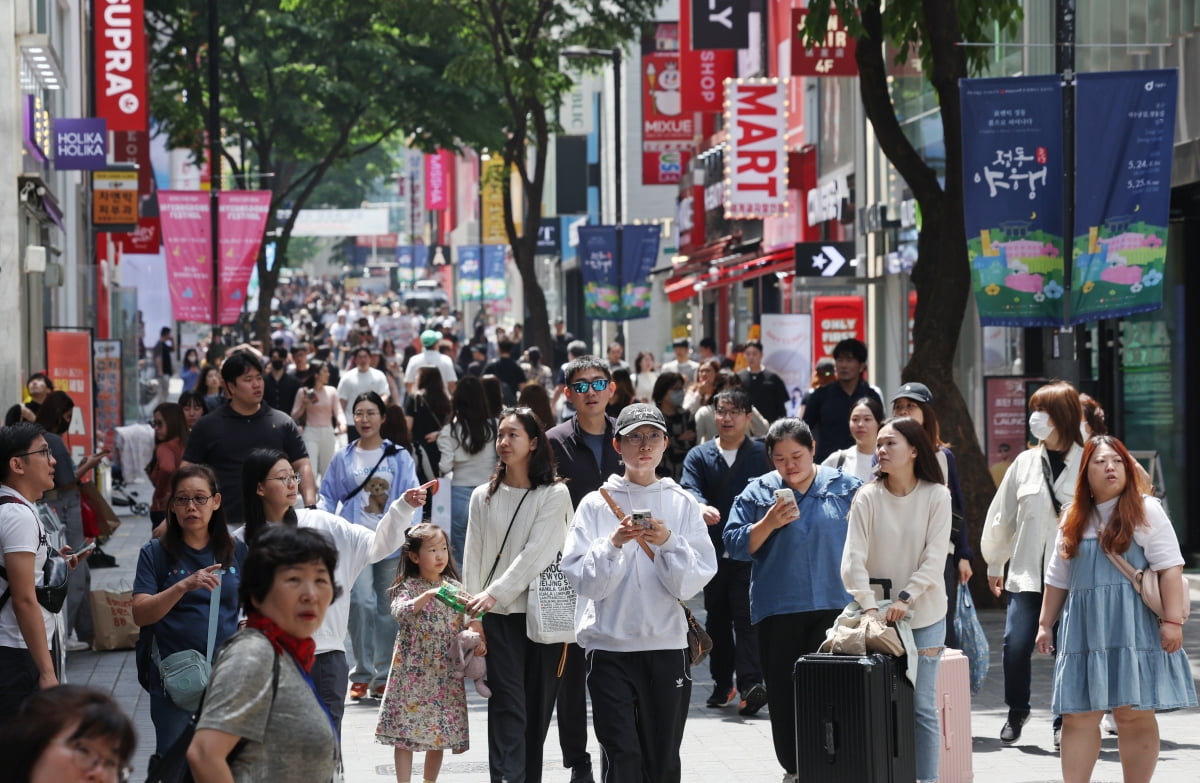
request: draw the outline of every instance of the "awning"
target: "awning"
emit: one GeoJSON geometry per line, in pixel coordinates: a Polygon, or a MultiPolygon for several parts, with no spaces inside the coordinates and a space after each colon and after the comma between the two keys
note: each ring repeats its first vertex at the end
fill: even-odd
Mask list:
{"type": "Polygon", "coordinates": [[[709,287],[718,287],[738,283],[742,281],[780,272],[794,272],[794,250],[786,249],[738,263],[721,269],[719,275],[709,283],[709,287]]]}
{"type": "Polygon", "coordinates": [[[694,297],[696,294],[695,284],[697,281],[697,275],[688,275],[680,277],[672,277],[667,279],[664,285],[664,289],[669,301],[675,303],[694,297]]]}

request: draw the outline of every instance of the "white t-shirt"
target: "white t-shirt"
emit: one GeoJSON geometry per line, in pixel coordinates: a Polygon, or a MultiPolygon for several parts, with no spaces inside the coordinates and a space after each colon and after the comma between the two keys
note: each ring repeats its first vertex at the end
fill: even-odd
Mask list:
{"type": "MultiPolygon", "coordinates": [[[[873,476],[875,464],[875,456],[873,452],[865,454],[859,451],[855,445],[847,448],[833,452],[822,462],[822,466],[839,469],[839,460],[841,463],[840,468],[843,472],[856,477],[864,481],[870,480],[873,476]]],[[[938,455],[944,460],[944,456],[939,451],[938,455]]],[[[942,474],[945,475],[945,467],[942,474]]]]}
{"type": "MultiPolygon", "coordinates": [[[[1151,497],[1145,497],[1145,517],[1147,524],[1134,527],[1133,540],[1142,547],[1150,568],[1156,571],[1185,564],[1174,529],[1159,500],[1151,497]]],[[[1054,549],[1056,556],[1050,558],[1046,565],[1045,583],[1061,589],[1069,589],[1071,562],[1056,554],[1061,552],[1063,537],[1061,529],[1057,533],[1054,549]]],[[[1083,532],[1083,539],[1097,539],[1097,526],[1106,526],[1120,498],[1115,498],[1095,506],[1098,517],[1095,524],[1087,526],[1083,532]]]]}
{"type": "Polygon", "coordinates": [[[355,448],[355,465],[351,476],[357,486],[363,482],[378,462],[379,466],[365,486],[350,502],[359,504],[358,523],[375,531],[383,514],[387,511],[390,492],[395,476],[391,468],[393,461],[389,460],[380,461],[384,447],[379,448],[368,450],[360,448],[355,448]]]}
{"type": "Polygon", "coordinates": [[[405,372],[405,382],[415,384],[420,368],[426,366],[432,366],[438,369],[449,393],[449,384],[457,382],[457,375],[451,358],[435,350],[428,349],[420,353],[416,354],[410,359],[405,372]]]}
{"type": "Polygon", "coordinates": [[[387,377],[380,371],[369,367],[365,373],[359,371],[356,367],[342,374],[337,388],[337,392],[340,399],[346,400],[344,409],[347,423],[353,423],[353,406],[355,399],[361,394],[373,390],[386,400],[390,392],[387,377]]]}
{"type": "MultiPolygon", "coordinates": [[[[48,555],[48,544],[40,543],[43,533],[42,524],[35,507],[17,492],[6,486],[0,486],[0,495],[15,497],[21,501],[21,505],[10,503],[0,505],[0,564],[4,564],[5,556],[9,553],[35,553],[34,570],[35,584],[40,585],[42,581],[42,571],[48,555]]],[[[0,647],[27,649],[27,645],[19,627],[10,596],[0,613],[0,647]]],[[[56,623],[53,615],[40,606],[48,645],[53,635],[56,623]]],[[[0,594],[8,587],[8,582],[0,577],[0,594]]]]}

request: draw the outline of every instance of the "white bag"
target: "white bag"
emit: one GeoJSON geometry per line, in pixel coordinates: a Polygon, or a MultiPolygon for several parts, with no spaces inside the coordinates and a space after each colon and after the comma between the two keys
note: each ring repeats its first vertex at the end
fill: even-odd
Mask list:
{"type": "Polygon", "coordinates": [[[527,635],[532,641],[545,644],[575,643],[575,624],[576,592],[559,567],[561,551],[553,563],[547,566],[529,586],[527,603],[526,622],[527,635]]]}

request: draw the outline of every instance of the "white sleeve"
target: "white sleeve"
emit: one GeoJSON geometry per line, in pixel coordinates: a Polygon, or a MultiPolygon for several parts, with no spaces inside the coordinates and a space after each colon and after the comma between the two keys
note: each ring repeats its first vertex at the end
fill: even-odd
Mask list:
{"type": "Polygon", "coordinates": [[[1150,568],[1156,571],[1185,564],[1175,531],[1159,500],[1151,497],[1146,497],[1144,501],[1147,526],[1135,527],[1134,540],[1143,547],[1150,568]]]}
{"type": "MultiPolygon", "coordinates": [[[[412,524],[415,509],[407,504],[402,497],[394,501],[382,518],[377,528],[372,534],[368,556],[369,563],[379,562],[399,550],[405,541],[405,533],[412,524]]],[[[371,533],[367,528],[361,528],[371,533]]]]}
{"type": "Polygon", "coordinates": [[[1053,554],[1047,563],[1044,578],[1045,584],[1064,590],[1069,589],[1070,562],[1061,555],[1063,540],[1063,534],[1060,527],[1057,532],[1053,550],[1053,554]]]}

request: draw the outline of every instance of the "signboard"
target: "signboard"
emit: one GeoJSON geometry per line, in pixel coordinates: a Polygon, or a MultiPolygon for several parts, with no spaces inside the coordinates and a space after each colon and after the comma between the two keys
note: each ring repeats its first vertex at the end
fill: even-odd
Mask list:
{"type": "Polygon", "coordinates": [[[92,223],[97,230],[108,231],[132,231],[137,227],[139,220],[138,172],[132,169],[127,170],[117,170],[97,171],[93,173],[92,223]]]}
{"type": "Polygon", "coordinates": [[[96,404],[95,419],[97,450],[110,445],[110,439],[118,426],[123,423],[122,398],[123,387],[122,380],[122,346],[120,340],[97,340],[94,344],[94,361],[93,359],[96,404]]]}
{"type": "Polygon", "coordinates": [[[482,252],[483,274],[483,299],[492,301],[503,300],[507,297],[506,276],[506,264],[508,247],[505,243],[496,245],[484,245],[482,252]]]}
{"type": "Polygon", "coordinates": [[[740,79],[726,82],[726,125],[729,135],[729,152],[725,158],[725,179],[728,186],[724,207],[725,217],[730,219],[775,217],[786,214],[788,208],[787,189],[787,155],[785,142],[787,81],[776,79],[740,79]]]}
{"type": "Polygon", "coordinates": [[[620,320],[621,303],[620,284],[620,272],[618,260],[618,234],[616,226],[585,226],[579,228],[579,254],[584,286],[585,317],[600,320],[620,320]]]}
{"type": "Polygon", "coordinates": [[[161,243],[161,231],[158,217],[139,217],[137,228],[134,231],[115,235],[115,239],[123,254],[143,254],[152,255],[157,254],[161,243]]]}
{"type": "Polygon", "coordinates": [[[679,60],[682,79],[681,90],[682,109],[685,113],[700,112],[719,112],[723,110],[724,80],[737,77],[737,56],[735,51],[696,47],[692,43],[691,24],[692,4],[698,0],[680,3],[680,21],[679,60]]]}
{"type": "Polygon", "coordinates": [[[537,240],[536,255],[560,256],[562,247],[561,232],[561,222],[558,216],[543,216],[540,221],[537,240]]]}
{"type": "Polygon", "coordinates": [[[792,24],[791,57],[791,75],[796,76],[820,77],[825,76],[858,76],[857,65],[855,58],[856,40],[849,34],[835,8],[830,10],[825,37],[817,46],[806,48],[803,32],[809,9],[793,8],[791,12],[792,24]]]}
{"type": "Polygon", "coordinates": [[[223,191],[219,193],[219,240],[220,248],[219,271],[219,324],[233,324],[237,322],[244,305],[251,272],[255,265],[262,242],[267,219],[270,213],[271,191],[223,191]]]}
{"type": "Polygon", "coordinates": [[[44,163],[47,159],[47,151],[50,147],[50,121],[49,114],[42,103],[40,95],[27,94],[23,96],[22,104],[23,114],[23,140],[25,148],[34,159],[40,163],[44,163]]]}
{"type": "Polygon", "coordinates": [[[477,245],[458,246],[457,252],[458,260],[458,303],[480,300],[482,287],[481,272],[481,247],[477,245]]]}
{"type": "Polygon", "coordinates": [[[679,52],[652,52],[642,56],[642,127],[643,185],[677,184],[682,176],[694,134],[693,118],[683,110],[682,80],[679,52]]]}
{"type": "Polygon", "coordinates": [[[865,342],[865,306],[863,296],[818,296],[813,298],[811,309],[813,320],[813,363],[825,358],[832,359],[834,349],[841,340],[854,338],[865,342]]]}
{"type": "MultiPolygon", "coordinates": [[[[343,237],[356,236],[387,235],[389,210],[385,208],[365,208],[361,209],[324,209],[300,210],[291,235],[295,237],[304,236],[343,237]]],[[[291,214],[285,210],[280,210],[275,218],[281,223],[285,222],[291,214]]]]}
{"type": "Polygon", "coordinates": [[[852,262],[855,257],[855,247],[853,242],[807,242],[794,244],[794,252],[797,276],[808,277],[855,277],[855,266],[852,262]]]}
{"type": "Polygon", "coordinates": [[[106,168],[107,144],[107,134],[105,120],[101,118],[61,118],[53,121],[53,148],[55,153],[54,164],[56,170],[102,170],[106,168]]]}
{"type": "Polygon", "coordinates": [[[681,13],[684,8],[690,11],[691,48],[695,50],[734,50],[748,48],[750,36],[749,29],[749,0],[685,0],[681,7],[681,13]]]}
{"type": "Polygon", "coordinates": [[[504,221],[504,205],[508,184],[507,170],[500,155],[494,153],[489,159],[482,161],[480,186],[482,237],[484,244],[504,244],[509,241],[504,221]]]}
{"type": "Polygon", "coordinates": [[[451,153],[443,149],[434,154],[428,154],[424,156],[425,172],[425,182],[426,210],[443,210],[448,208],[449,202],[450,173],[453,157],[451,153]]]}
{"type": "Polygon", "coordinates": [[[92,15],[95,33],[94,44],[95,56],[94,60],[96,115],[107,120],[107,128],[112,131],[147,131],[148,81],[146,58],[143,0],[94,0],[92,15]]]}
{"type": "Polygon", "coordinates": [[[997,487],[1013,461],[1027,447],[1027,386],[1033,379],[1022,377],[985,377],[985,406],[986,412],[985,435],[985,446],[988,469],[997,487]]]}
{"type": "Polygon", "coordinates": [[[212,317],[212,283],[210,203],[210,194],[202,191],[164,191],[159,192],[160,217],[166,255],[167,275],[173,318],[178,321],[210,322],[212,317]]]}
{"type": "Polygon", "coordinates": [[[76,409],[67,432],[62,436],[76,464],[95,451],[94,401],[92,355],[92,337],[89,330],[62,330],[51,328],[46,331],[47,374],[52,380],[54,390],[66,392],[72,398],[76,409]]]}
{"type": "Polygon", "coordinates": [[[789,392],[788,415],[796,416],[804,394],[810,386],[812,367],[811,345],[812,319],[809,314],[763,314],[760,337],[763,347],[763,364],[781,377],[789,392]]]}
{"type": "Polygon", "coordinates": [[[114,163],[130,163],[138,166],[139,195],[143,200],[152,194],[154,189],[153,170],[150,158],[149,145],[149,134],[145,131],[120,131],[112,133],[111,157],[114,163]]]}
{"type": "Polygon", "coordinates": [[[658,225],[625,225],[621,232],[621,246],[620,269],[622,318],[629,320],[649,317],[653,287],[648,278],[658,259],[661,230],[658,225]]]}

